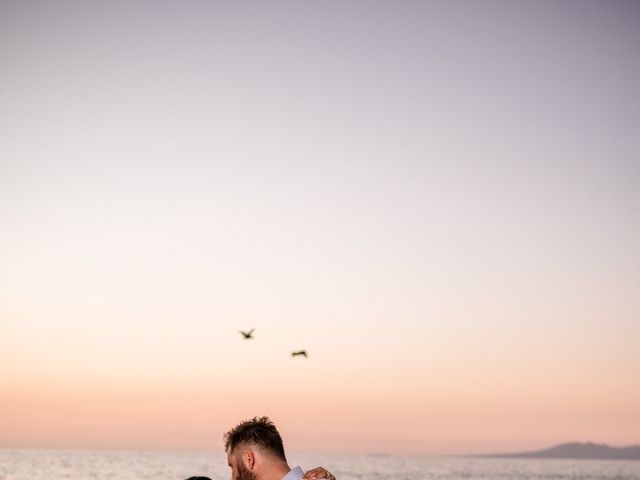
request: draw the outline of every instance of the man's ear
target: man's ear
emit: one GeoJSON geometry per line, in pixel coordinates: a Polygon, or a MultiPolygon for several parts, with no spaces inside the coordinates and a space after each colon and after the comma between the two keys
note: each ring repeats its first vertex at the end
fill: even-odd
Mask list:
{"type": "Polygon", "coordinates": [[[255,456],[254,451],[248,448],[243,450],[242,456],[242,460],[245,466],[249,471],[253,471],[253,470],[255,466],[255,456]]]}

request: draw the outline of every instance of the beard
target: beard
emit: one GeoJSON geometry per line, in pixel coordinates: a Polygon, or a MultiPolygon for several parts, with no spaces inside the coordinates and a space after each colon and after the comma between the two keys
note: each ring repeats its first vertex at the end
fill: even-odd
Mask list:
{"type": "Polygon", "coordinates": [[[235,480],[256,480],[256,475],[252,472],[246,468],[241,458],[237,466],[237,476],[235,480]]]}

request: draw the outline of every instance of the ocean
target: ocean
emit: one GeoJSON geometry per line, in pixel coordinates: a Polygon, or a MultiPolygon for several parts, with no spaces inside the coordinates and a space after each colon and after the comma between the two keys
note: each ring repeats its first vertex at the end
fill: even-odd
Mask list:
{"type": "MultiPolygon", "coordinates": [[[[640,461],[569,460],[494,458],[366,455],[299,455],[290,452],[288,459],[291,466],[299,465],[306,469],[321,465],[328,469],[340,480],[576,480],[640,480],[640,461]]],[[[66,450],[12,450],[0,450],[0,480],[142,480],[146,479],[163,480],[183,480],[190,476],[199,475],[209,476],[214,480],[229,480],[230,474],[224,453],[188,452],[66,450]]]]}

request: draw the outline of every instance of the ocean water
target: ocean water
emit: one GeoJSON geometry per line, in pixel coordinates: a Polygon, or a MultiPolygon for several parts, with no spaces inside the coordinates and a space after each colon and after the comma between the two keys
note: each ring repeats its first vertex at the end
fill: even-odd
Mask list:
{"type": "MultiPolygon", "coordinates": [[[[288,458],[290,466],[299,465],[306,469],[321,465],[328,469],[340,480],[563,480],[640,480],[640,461],[562,460],[536,459],[509,459],[457,457],[325,455],[298,455],[290,453],[288,458]]],[[[230,472],[223,453],[65,450],[0,450],[0,480],[89,480],[121,479],[126,480],[183,480],[192,475],[204,475],[216,480],[229,480],[230,472]]]]}

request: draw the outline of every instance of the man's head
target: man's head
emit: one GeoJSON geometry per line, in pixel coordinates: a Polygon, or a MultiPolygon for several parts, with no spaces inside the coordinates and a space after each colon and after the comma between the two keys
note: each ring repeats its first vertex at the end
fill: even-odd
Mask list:
{"type": "Polygon", "coordinates": [[[255,417],[250,420],[243,421],[224,435],[224,443],[229,465],[232,470],[232,480],[259,480],[269,478],[271,472],[279,474],[283,470],[288,470],[282,439],[273,422],[267,416],[259,418],[255,417]]]}

